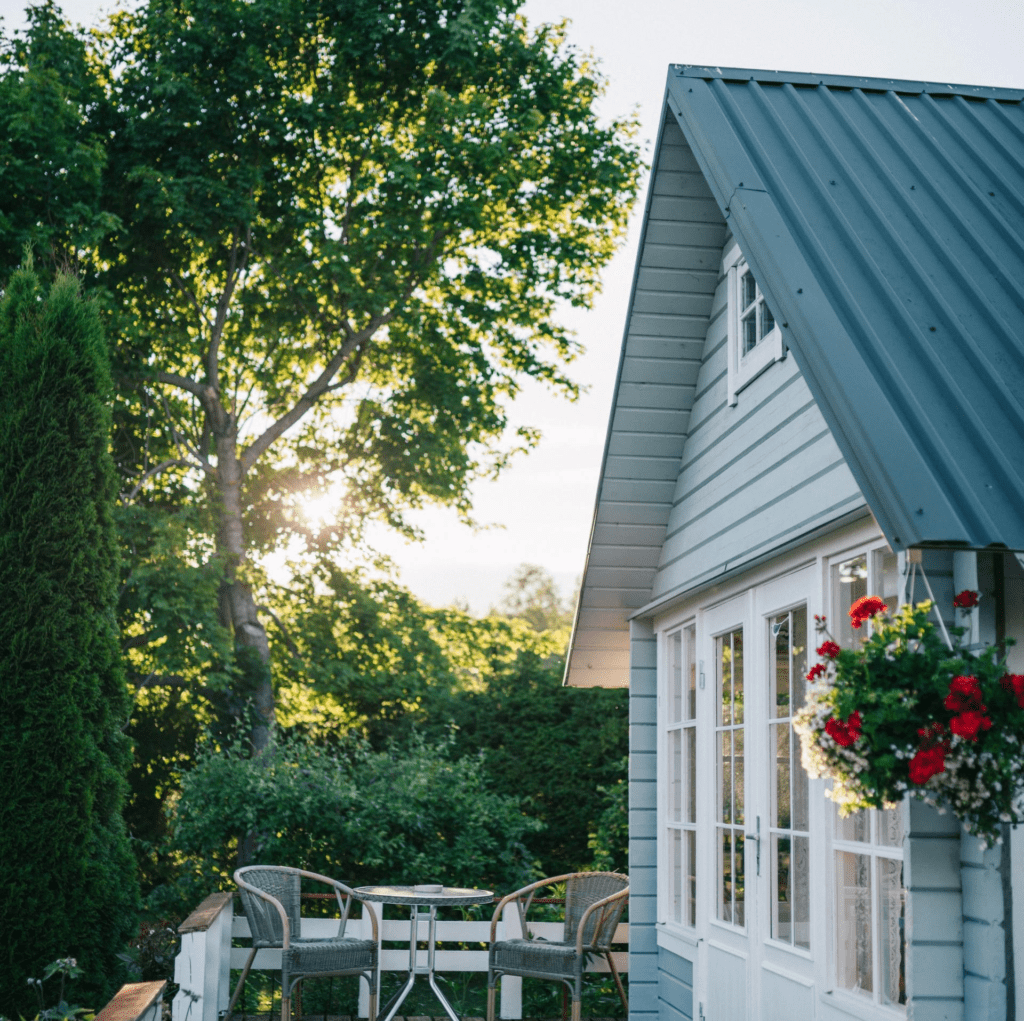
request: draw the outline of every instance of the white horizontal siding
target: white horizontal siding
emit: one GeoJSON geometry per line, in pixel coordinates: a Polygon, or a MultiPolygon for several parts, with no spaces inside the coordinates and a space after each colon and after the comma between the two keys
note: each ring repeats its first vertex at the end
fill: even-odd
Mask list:
{"type": "Polygon", "coordinates": [[[863,505],[864,500],[791,355],[772,365],[741,392],[735,408],[727,405],[727,291],[724,266],[720,266],[692,405],[689,426],[658,571],[653,588],[653,598],[704,583],[863,505]]]}
{"type": "Polygon", "coordinates": [[[628,683],[628,616],[649,601],[677,485],[690,408],[696,395],[726,229],[721,213],[675,120],[669,117],[659,143],[629,313],[588,558],[569,657],[567,684],[620,686],[628,683]]]}

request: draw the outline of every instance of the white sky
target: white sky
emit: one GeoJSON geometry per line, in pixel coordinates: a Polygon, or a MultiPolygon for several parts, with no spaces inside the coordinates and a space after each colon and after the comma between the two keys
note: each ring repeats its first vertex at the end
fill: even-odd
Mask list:
{"type": "MultiPolygon", "coordinates": [[[[668,64],[681,63],[894,78],[1024,88],[1024,1],[1015,0],[675,0],[526,0],[523,10],[531,24],[570,18],[569,41],[596,56],[610,85],[601,110],[608,117],[639,109],[648,158],[657,127],[668,64]]],[[[500,599],[503,582],[520,562],[544,565],[567,592],[583,569],[635,255],[642,201],[640,197],[627,242],[605,273],[604,291],[593,310],[566,317],[588,349],[573,367],[575,378],[588,387],[588,393],[573,405],[531,387],[516,405],[514,420],[541,427],[545,437],[539,448],[495,482],[477,487],[475,501],[477,519],[504,527],[474,533],[459,525],[452,514],[432,510],[418,518],[428,537],[420,546],[382,537],[380,544],[399,564],[402,581],[425,601],[440,605],[460,597],[481,613],[500,599]]],[[[63,10],[74,21],[91,24],[114,5],[96,0],[64,0],[63,10]]],[[[21,25],[22,0],[0,0],[7,30],[21,25]]]]}

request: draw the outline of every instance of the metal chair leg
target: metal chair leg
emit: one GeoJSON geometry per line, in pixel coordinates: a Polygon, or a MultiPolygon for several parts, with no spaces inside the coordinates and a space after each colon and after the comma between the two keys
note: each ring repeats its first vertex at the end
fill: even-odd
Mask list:
{"type": "Polygon", "coordinates": [[[605,954],[608,961],[611,973],[613,975],[624,1010],[624,1017],[629,1018],[629,1006],[627,997],[619,974],[611,952],[610,951],[605,954]]]}
{"type": "Polygon", "coordinates": [[[489,985],[487,993],[487,1006],[486,1021],[495,1021],[495,994],[496,990],[494,985],[489,985]]]}
{"type": "Polygon", "coordinates": [[[571,1021],[581,1021],[581,1001],[573,998],[572,1004],[571,1021]]]}
{"type": "Polygon", "coordinates": [[[250,970],[258,949],[254,947],[251,952],[246,962],[229,1004],[225,1017],[225,1021],[230,1021],[236,1004],[239,998],[243,988],[245,980],[250,970]]]}
{"type": "Polygon", "coordinates": [[[369,997],[368,1021],[376,1021],[377,1013],[377,995],[371,984],[371,991],[369,997]]]}

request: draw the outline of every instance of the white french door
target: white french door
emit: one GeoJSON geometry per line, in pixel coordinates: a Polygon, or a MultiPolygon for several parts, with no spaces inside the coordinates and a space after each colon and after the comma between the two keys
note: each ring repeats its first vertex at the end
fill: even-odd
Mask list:
{"type": "Polygon", "coordinates": [[[820,911],[813,885],[822,881],[813,865],[812,828],[821,824],[821,809],[811,804],[808,781],[800,764],[799,743],[792,727],[792,715],[802,702],[815,605],[810,604],[815,572],[809,568],[756,588],[703,612],[700,641],[710,697],[705,699],[703,774],[710,779],[702,836],[710,896],[704,899],[708,917],[698,996],[708,1021],[797,1021],[814,1017],[812,911],[820,911]]]}

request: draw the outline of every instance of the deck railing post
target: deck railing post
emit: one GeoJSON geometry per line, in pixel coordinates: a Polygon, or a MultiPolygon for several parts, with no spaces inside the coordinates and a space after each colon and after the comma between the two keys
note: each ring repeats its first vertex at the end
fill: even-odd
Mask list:
{"type": "MultiPolygon", "coordinates": [[[[499,1016],[503,1019],[522,1019],[522,978],[517,976],[503,976],[500,981],[500,1001],[499,1016]]],[[[505,905],[502,911],[501,927],[503,931],[499,935],[499,940],[522,938],[526,935],[523,930],[518,904],[514,901],[505,905]]]]}
{"type": "Polygon", "coordinates": [[[172,1021],[218,1021],[220,1012],[227,1009],[230,997],[230,953],[232,922],[232,895],[227,893],[209,895],[179,928],[181,947],[175,961],[174,980],[180,987],[172,1002],[172,1021]]]}

